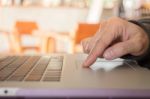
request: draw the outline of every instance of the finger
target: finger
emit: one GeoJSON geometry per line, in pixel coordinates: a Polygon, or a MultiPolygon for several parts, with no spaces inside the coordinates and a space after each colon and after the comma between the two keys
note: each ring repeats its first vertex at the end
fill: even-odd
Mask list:
{"type": "Polygon", "coordinates": [[[88,49],[89,53],[94,46],[99,40],[100,38],[101,40],[101,38],[103,34],[103,32],[104,34],[107,29],[106,30],[107,25],[106,27],[107,23],[107,21],[102,21],[100,24],[99,30],[98,30],[90,41],[88,47],[88,49]]]}
{"type": "Polygon", "coordinates": [[[83,41],[81,41],[82,48],[84,53],[86,53],[85,46],[86,48],[87,43],[84,39],[83,41]]]}
{"type": "Polygon", "coordinates": [[[84,53],[89,53],[88,50],[88,45],[91,38],[87,38],[83,40],[82,39],[81,44],[83,48],[84,53]]]}
{"type": "Polygon", "coordinates": [[[106,50],[103,55],[105,59],[110,60],[112,60],[123,56],[132,52],[134,48],[134,43],[133,45],[131,41],[124,41],[126,42],[122,42],[115,44],[112,46],[106,49],[106,50]]]}
{"type": "Polygon", "coordinates": [[[104,32],[105,36],[104,34],[103,36],[95,45],[91,51],[89,55],[85,61],[84,61],[83,65],[84,67],[88,67],[94,63],[96,61],[97,57],[102,56],[104,51],[111,43],[114,39],[115,32],[111,34],[113,35],[110,35],[107,31],[105,34],[104,32]]]}

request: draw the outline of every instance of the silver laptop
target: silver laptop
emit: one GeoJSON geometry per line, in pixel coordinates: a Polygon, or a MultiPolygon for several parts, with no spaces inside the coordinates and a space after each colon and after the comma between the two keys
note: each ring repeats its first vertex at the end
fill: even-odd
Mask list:
{"type": "Polygon", "coordinates": [[[1,56],[0,59],[0,97],[40,97],[73,98],[97,98],[102,97],[106,98],[133,97],[143,98],[150,97],[150,70],[141,67],[137,65],[135,61],[118,59],[112,61],[108,61],[104,59],[99,59],[89,68],[83,68],[82,63],[88,55],[82,54],[71,55],[67,54],[62,55],[56,54],[51,55],[35,56],[1,56]]]}

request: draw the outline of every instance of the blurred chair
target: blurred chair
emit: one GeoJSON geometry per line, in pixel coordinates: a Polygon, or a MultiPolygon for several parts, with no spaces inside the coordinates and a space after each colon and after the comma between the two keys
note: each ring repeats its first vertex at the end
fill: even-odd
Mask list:
{"type": "Polygon", "coordinates": [[[75,53],[76,52],[81,52],[82,50],[82,46],[80,44],[81,41],[86,38],[92,36],[97,32],[100,27],[100,24],[93,24],[83,23],[79,23],[77,29],[75,36],[74,43],[74,49],[73,47],[75,53]]]}
{"type": "Polygon", "coordinates": [[[15,35],[15,41],[14,39],[15,45],[15,49],[16,47],[17,52],[21,53],[25,53],[25,51],[30,51],[28,50],[32,51],[31,50],[33,51],[40,52],[41,49],[40,38],[32,35],[33,31],[38,29],[38,27],[36,23],[35,22],[25,21],[18,21],[15,23],[14,30],[14,34],[12,35],[15,35]]]}
{"type": "Polygon", "coordinates": [[[44,38],[46,42],[45,44],[46,44],[45,48],[46,50],[45,49],[46,53],[52,53],[56,52],[56,42],[55,38],[51,37],[47,37],[45,38],[44,38]]]}

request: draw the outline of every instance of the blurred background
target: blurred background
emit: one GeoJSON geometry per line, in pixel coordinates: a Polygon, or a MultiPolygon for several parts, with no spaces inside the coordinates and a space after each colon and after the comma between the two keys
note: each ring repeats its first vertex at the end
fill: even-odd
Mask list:
{"type": "Polygon", "coordinates": [[[116,16],[129,20],[135,20],[143,18],[150,18],[150,0],[0,0],[0,54],[38,54],[61,53],[81,53],[82,51],[81,40],[94,34],[98,30],[100,25],[100,21],[105,20],[111,17],[116,16]]]}

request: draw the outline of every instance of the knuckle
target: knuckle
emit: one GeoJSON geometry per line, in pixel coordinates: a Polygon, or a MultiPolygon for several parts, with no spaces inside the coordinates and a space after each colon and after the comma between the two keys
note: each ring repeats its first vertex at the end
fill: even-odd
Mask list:
{"type": "Polygon", "coordinates": [[[91,49],[90,47],[87,47],[86,50],[87,53],[89,53],[91,49]]]}
{"type": "Polygon", "coordinates": [[[103,38],[99,40],[98,41],[100,46],[105,47],[107,45],[107,41],[103,38]]]}

